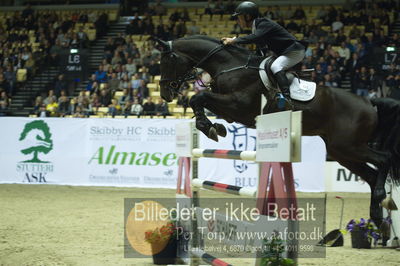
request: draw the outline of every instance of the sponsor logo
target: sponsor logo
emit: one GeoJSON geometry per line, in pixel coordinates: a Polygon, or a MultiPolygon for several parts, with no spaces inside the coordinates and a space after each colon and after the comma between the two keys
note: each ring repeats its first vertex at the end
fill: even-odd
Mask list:
{"type": "Polygon", "coordinates": [[[141,137],[143,129],[142,127],[138,127],[130,126],[123,128],[116,127],[110,126],[93,126],[89,128],[90,141],[91,140],[111,140],[120,141],[124,140],[131,141],[141,141],[141,137]]]}
{"type": "Polygon", "coordinates": [[[348,170],[343,168],[339,168],[338,170],[337,168],[337,174],[336,181],[342,182],[340,181],[349,182],[360,182],[365,183],[365,181],[360,178],[360,177],[348,170]]]}
{"type": "MultiPolygon", "coordinates": [[[[234,150],[243,150],[241,151],[250,150],[255,151],[256,149],[256,137],[254,136],[250,136],[248,132],[248,129],[244,126],[232,125],[228,127],[229,132],[233,134],[233,136],[232,145],[234,150]]],[[[254,162],[251,162],[239,160],[233,160],[234,169],[239,173],[241,173],[245,172],[248,168],[248,164],[254,164],[254,162]]]]}
{"type": "Polygon", "coordinates": [[[24,156],[30,156],[30,159],[19,162],[16,167],[18,172],[23,174],[23,182],[36,183],[46,183],[48,174],[54,172],[54,166],[51,162],[42,160],[39,155],[42,154],[49,154],[53,149],[53,141],[49,126],[42,120],[36,120],[26,124],[19,137],[19,141],[22,143],[23,147],[20,151],[24,156]]]}
{"type": "Polygon", "coordinates": [[[109,165],[148,166],[170,166],[177,165],[177,157],[175,153],[166,153],[166,154],[159,152],[149,153],[151,152],[138,152],[116,151],[116,145],[112,145],[108,147],[100,146],[91,157],[88,162],[88,164],[109,165]]]}

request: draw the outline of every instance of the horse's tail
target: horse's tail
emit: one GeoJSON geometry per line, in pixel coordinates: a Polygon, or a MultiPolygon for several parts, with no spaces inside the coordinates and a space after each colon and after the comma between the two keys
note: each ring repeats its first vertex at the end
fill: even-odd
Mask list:
{"type": "Polygon", "coordinates": [[[390,164],[390,173],[393,181],[398,184],[400,183],[400,101],[395,100],[390,98],[377,98],[371,100],[372,104],[377,107],[378,116],[377,139],[378,145],[380,150],[387,151],[391,153],[390,164]]]}

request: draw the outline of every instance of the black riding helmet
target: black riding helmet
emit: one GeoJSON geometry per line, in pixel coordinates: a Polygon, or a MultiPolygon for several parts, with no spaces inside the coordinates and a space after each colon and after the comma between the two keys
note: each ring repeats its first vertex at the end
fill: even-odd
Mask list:
{"type": "Polygon", "coordinates": [[[259,11],[258,6],[254,3],[249,1],[245,1],[238,5],[236,9],[234,14],[231,16],[236,17],[239,15],[244,15],[248,14],[249,15],[253,18],[257,18],[259,15],[259,11]]]}

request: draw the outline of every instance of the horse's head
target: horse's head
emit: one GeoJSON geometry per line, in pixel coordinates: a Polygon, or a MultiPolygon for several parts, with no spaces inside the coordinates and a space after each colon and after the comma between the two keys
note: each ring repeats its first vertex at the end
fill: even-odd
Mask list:
{"type": "Polygon", "coordinates": [[[163,99],[168,102],[171,102],[178,93],[183,82],[194,78],[195,76],[193,67],[194,63],[188,57],[181,55],[174,51],[172,45],[172,41],[168,42],[165,42],[161,40],[156,40],[164,47],[161,57],[160,69],[161,71],[160,90],[160,94],[163,99]]]}

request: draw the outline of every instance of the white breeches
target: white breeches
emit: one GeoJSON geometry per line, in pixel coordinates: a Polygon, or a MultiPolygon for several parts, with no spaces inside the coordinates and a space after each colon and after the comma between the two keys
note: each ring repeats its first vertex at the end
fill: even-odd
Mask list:
{"type": "Polygon", "coordinates": [[[292,67],[300,62],[304,59],[305,55],[305,51],[303,50],[294,50],[296,51],[291,51],[278,57],[277,58],[272,64],[271,67],[271,71],[275,74],[282,70],[286,70],[292,67]]]}

